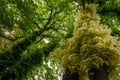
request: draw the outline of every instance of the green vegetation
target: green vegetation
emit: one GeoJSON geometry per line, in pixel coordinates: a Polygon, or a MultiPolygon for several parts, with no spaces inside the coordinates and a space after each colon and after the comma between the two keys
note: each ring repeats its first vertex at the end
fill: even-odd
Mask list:
{"type": "Polygon", "coordinates": [[[98,14],[96,14],[96,5],[88,4],[90,5],[86,5],[86,7],[84,10],[80,10],[78,15],[73,34],[73,37],[72,37],[68,39],[63,43],[62,42],[61,47],[56,49],[53,53],[53,58],[62,66],[64,70],[68,68],[70,70],[73,72],[77,72],[78,71],[80,78],[80,80],[87,80],[89,79],[88,72],[94,67],[99,69],[103,64],[109,66],[107,70],[108,70],[109,75],[109,79],[112,80],[116,80],[119,78],[117,77],[120,70],[120,61],[119,63],[120,57],[120,41],[117,41],[117,38],[112,36],[111,35],[111,30],[109,29],[105,26],[101,24],[100,23],[100,18],[98,14]]]}
{"type": "MultiPolygon", "coordinates": [[[[0,80],[35,80],[37,74],[39,80],[58,80],[58,76],[65,72],[60,70],[63,70],[68,67],[71,71],[80,71],[87,73],[83,77],[87,76],[88,78],[87,71],[93,66],[99,69],[104,63],[109,66],[108,72],[114,77],[112,71],[117,77],[116,73],[120,71],[117,67],[119,57],[119,48],[120,32],[120,15],[119,17],[120,9],[120,5],[119,7],[120,1],[118,0],[0,0],[0,18],[1,16],[0,23],[0,80]],[[50,54],[52,56],[54,55],[58,63],[51,61],[49,58],[50,54]],[[88,4],[93,3],[98,4],[97,11],[94,5],[90,7],[86,6],[87,2],[88,4]],[[79,9],[81,11],[77,14],[79,9]],[[61,66],[59,68],[59,61],[61,66]],[[71,64],[67,65],[69,61],[71,64]],[[74,22],[76,23],[74,28],[74,22]],[[76,20],[76,15],[78,16],[76,20]],[[102,47],[102,52],[100,51],[102,47]],[[55,53],[57,50],[57,54],[55,53]],[[86,69],[85,72],[84,68],[86,69]],[[54,54],[51,53],[54,52],[54,54]]],[[[79,73],[80,76],[83,73],[79,73]]]]}

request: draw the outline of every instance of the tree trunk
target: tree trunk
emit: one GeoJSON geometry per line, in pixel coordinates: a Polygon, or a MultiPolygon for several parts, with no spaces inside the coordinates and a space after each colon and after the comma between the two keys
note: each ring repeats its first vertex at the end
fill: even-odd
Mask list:
{"type": "Polygon", "coordinates": [[[79,76],[77,72],[75,73],[70,73],[72,72],[68,69],[66,69],[65,74],[63,76],[62,80],[79,80],[79,76]]]}
{"type": "Polygon", "coordinates": [[[93,75],[89,75],[90,80],[110,80],[108,79],[107,66],[104,65],[102,66],[98,69],[93,68],[95,69],[91,69],[90,73],[91,71],[93,73],[93,75]]]}
{"type": "MultiPolygon", "coordinates": [[[[104,65],[98,69],[95,68],[91,69],[92,70],[88,72],[92,73],[91,72],[93,73],[93,75],[89,75],[89,80],[110,80],[108,78],[107,67],[104,65]]],[[[76,73],[70,73],[72,72],[68,69],[66,69],[65,74],[63,76],[62,80],[79,80],[79,75],[76,71],[76,73]]],[[[84,75],[84,74],[83,73],[83,75],[84,75]]]]}

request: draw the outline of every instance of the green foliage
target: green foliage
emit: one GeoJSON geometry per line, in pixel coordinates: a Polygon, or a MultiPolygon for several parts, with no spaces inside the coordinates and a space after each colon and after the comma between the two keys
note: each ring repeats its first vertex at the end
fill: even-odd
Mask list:
{"type": "Polygon", "coordinates": [[[12,30],[14,26],[14,24],[20,25],[19,26],[19,28],[24,28],[25,29],[29,26],[26,26],[26,24],[30,24],[32,21],[30,20],[33,20],[33,15],[36,13],[34,13],[36,9],[36,5],[34,4],[33,0],[26,0],[28,1],[20,0],[10,0],[12,1],[5,0],[7,1],[1,0],[1,6],[0,10],[1,14],[0,15],[1,17],[0,24],[3,25],[3,28],[9,28],[7,29],[12,30]]]}
{"type": "MultiPolygon", "coordinates": [[[[57,46],[58,46],[58,42],[61,40],[60,45],[63,49],[67,47],[66,46],[70,43],[65,43],[68,42],[63,40],[71,37],[74,36],[76,31],[74,29],[74,33],[73,34],[74,23],[76,15],[78,8],[81,8],[82,4],[82,0],[0,0],[0,18],[1,16],[0,23],[0,74],[0,79],[15,79],[20,80],[27,76],[27,80],[30,76],[34,77],[37,73],[37,71],[33,68],[36,68],[41,69],[41,68],[51,72],[50,77],[44,77],[44,72],[42,72],[42,75],[44,79],[48,80],[48,78],[52,80],[54,80],[53,78],[57,79],[56,76],[57,73],[53,74],[55,73],[51,70],[54,68],[50,68],[47,64],[48,63],[42,64],[49,55],[52,50],[57,46]],[[45,43],[44,39],[48,40],[49,42],[50,43],[45,43]],[[7,36],[4,31],[4,30],[9,33],[7,36]],[[27,74],[32,73],[31,75],[27,74]]],[[[119,37],[119,32],[120,32],[118,28],[119,24],[119,0],[84,0],[86,4],[87,3],[96,3],[100,5],[97,9],[97,10],[100,15],[102,19],[101,20],[102,23],[107,25],[112,29],[112,33],[111,34],[119,37]],[[113,23],[113,19],[114,21],[116,23],[113,23]]],[[[93,64],[98,68],[101,66],[96,62],[92,62],[92,60],[90,64],[94,63],[93,64]]],[[[74,54],[70,56],[76,58],[74,54]]],[[[49,72],[45,74],[47,75],[45,76],[49,76],[49,72]]],[[[95,50],[97,49],[93,46],[92,46],[95,50]]],[[[76,54],[79,51],[75,51],[76,54]]],[[[77,43],[73,45],[73,46],[77,44],[77,43]]]]}
{"type": "MultiPolygon", "coordinates": [[[[41,64],[43,60],[43,55],[45,59],[53,49],[54,48],[55,48],[61,38],[66,37],[65,34],[67,34],[68,28],[71,28],[72,30],[75,14],[76,10],[77,10],[75,5],[74,5],[71,0],[70,2],[66,0],[56,0],[58,1],[50,0],[10,0],[12,1],[6,0],[0,0],[0,14],[1,18],[0,23],[0,41],[4,42],[1,45],[0,43],[0,47],[4,47],[1,49],[0,50],[0,79],[16,79],[20,80],[25,76],[26,76],[30,69],[31,72],[32,67],[34,67],[39,64],[39,65],[43,66],[41,64]],[[6,35],[4,31],[5,30],[7,30],[8,33],[13,32],[14,34],[15,35],[8,34],[10,35],[6,35]],[[17,29],[20,30],[20,33],[16,31],[15,32],[15,28],[19,28],[17,29]],[[49,43],[45,43],[44,40],[45,39],[46,39],[50,42],[49,43]],[[67,24],[70,23],[70,25],[67,24]],[[71,14],[73,15],[68,15],[71,14]]],[[[66,36],[68,37],[72,35],[70,34],[66,36]]]]}
{"type": "Polygon", "coordinates": [[[56,63],[57,62],[50,61],[50,59],[49,58],[45,58],[44,56],[44,60],[42,64],[43,65],[39,65],[35,66],[30,70],[29,71],[27,74],[27,76],[22,79],[25,80],[29,80],[27,79],[32,80],[37,80],[35,79],[42,80],[52,80],[50,79],[54,80],[58,80],[62,74],[62,70],[61,72],[60,69],[56,63]]]}
{"type": "Polygon", "coordinates": [[[116,77],[118,77],[118,73],[120,72],[120,61],[119,63],[120,57],[120,41],[118,41],[116,37],[111,36],[111,29],[108,29],[107,26],[100,24],[100,18],[98,14],[96,14],[96,5],[94,4],[89,4],[88,6],[87,4],[85,10],[80,10],[76,21],[75,24],[73,35],[74,36],[70,38],[63,42],[60,43],[61,47],[57,48],[53,53],[52,58],[54,58],[61,66],[64,70],[68,68],[73,72],[74,72],[78,71],[80,78],[80,80],[89,80],[89,78],[88,74],[89,70],[94,67],[99,69],[103,64],[106,64],[108,67],[109,79],[112,80],[116,80],[116,77]]]}

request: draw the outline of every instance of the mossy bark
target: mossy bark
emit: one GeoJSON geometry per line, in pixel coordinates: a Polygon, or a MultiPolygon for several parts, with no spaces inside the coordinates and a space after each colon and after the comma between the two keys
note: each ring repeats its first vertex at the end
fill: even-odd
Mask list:
{"type": "MultiPolygon", "coordinates": [[[[108,77],[107,67],[104,65],[98,69],[94,68],[89,71],[90,72],[89,76],[89,80],[109,80],[108,77]],[[93,73],[93,75],[90,74],[93,73]]],[[[66,69],[65,74],[63,76],[62,80],[81,80],[79,79],[79,75],[76,71],[76,73],[73,73],[68,69],[66,69]]],[[[84,75],[84,74],[83,73],[83,75],[84,75]]]]}
{"type": "Polygon", "coordinates": [[[110,79],[113,80],[117,80],[118,77],[115,75],[118,75],[120,68],[120,46],[120,41],[115,37],[111,36],[111,34],[112,30],[107,28],[107,26],[102,24],[100,24],[100,17],[96,12],[96,6],[98,5],[92,4],[87,4],[84,10],[80,10],[80,11],[77,18],[75,23],[75,27],[73,33],[73,37],[70,38],[66,40],[61,43],[59,48],[56,49],[53,53],[53,57],[59,64],[60,62],[60,66],[64,69],[68,68],[70,70],[65,70],[65,74],[63,76],[63,80],[108,80],[110,79]],[[78,71],[78,75],[77,73],[73,73],[74,71],[78,71]],[[109,79],[108,78],[108,74],[109,75],[109,79]],[[107,67],[105,65],[106,63],[107,67]],[[107,72],[108,71],[110,72],[107,72]]]}

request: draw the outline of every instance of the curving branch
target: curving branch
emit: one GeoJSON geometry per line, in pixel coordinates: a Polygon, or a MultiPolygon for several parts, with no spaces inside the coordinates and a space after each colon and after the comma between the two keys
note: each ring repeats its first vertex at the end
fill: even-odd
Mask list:
{"type": "Polygon", "coordinates": [[[52,14],[53,12],[51,8],[50,15],[47,22],[44,26],[44,31],[47,27],[49,23],[50,25],[50,23],[52,19],[52,14]]]}
{"type": "Polygon", "coordinates": [[[38,23],[34,21],[34,23],[38,28],[40,31],[41,29],[38,23]]]}
{"type": "Polygon", "coordinates": [[[21,36],[14,38],[9,36],[3,35],[5,34],[0,34],[0,38],[1,37],[8,40],[13,42],[21,38],[25,38],[22,36],[21,36]]]}

